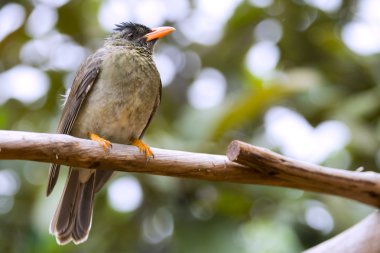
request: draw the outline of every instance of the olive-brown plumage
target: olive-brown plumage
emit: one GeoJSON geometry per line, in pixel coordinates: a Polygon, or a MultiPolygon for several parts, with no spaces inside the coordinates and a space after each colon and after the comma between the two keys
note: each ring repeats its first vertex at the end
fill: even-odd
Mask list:
{"type": "MultiPolygon", "coordinates": [[[[90,135],[92,139],[99,141],[105,149],[109,148],[107,141],[119,143],[136,145],[150,156],[150,148],[142,143],[141,139],[160,103],[161,91],[161,83],[159,74],[152,58],[152,52],[157,39],[164,36],[175,29],[168,27],[150,29],[142,25],[131,23],[123,23],[118,25],[113,34],[107,38],[103,47],[98,50],[83,63],[77,73],[63,109],[57,132],[63,134],[69,134],[77,137],[86,138],[90,135]]],[[[56,211],[50,225],[50,231],[56,238],[58,244],[65,244],[72,241],[76,244],[83,242],[87,239],[91,225],[94,194],[100,190],[112,174],[112,171],[105,171],[93,169],[84,169],[70,167],[65,187],[56,211]]],[[[59,172],[59,165],[53,163],[50,168],[47,195],[51,193],[56,183],[59,172]]]]}

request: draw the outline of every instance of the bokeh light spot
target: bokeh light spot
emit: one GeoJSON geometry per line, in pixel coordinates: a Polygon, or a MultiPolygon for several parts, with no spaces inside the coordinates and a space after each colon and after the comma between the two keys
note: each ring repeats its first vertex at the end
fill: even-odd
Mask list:
{"type": "Polygon", "coordinates": [[[19,191],[20,187],[20,179],[18,175],[17,175],[15,171],[8,169],[3,169],[5,170],[0,170],[0,214],[4,214],[9,212],[12,208],[14,203],[14,195],[19,191]]]}
{"type": "Polygon", "coordinates": [[[86,50],[82,47],[70,41],[66,41],[57,45],[56,46],[49,56],[49,66],[50,68],[58,70],[73,71],[77,70],[82,62],[84,61],[87,54],[86,50]]]}
{"type": "Polygon", "coordinates": [[[312,228],[320,231],[324,234],[328,234],[329,233],[333,230],[334,226],[334,222],[333,218],[329,212],[324,206],[323,204],[317,201],[307,201],[306,205],[305,218],[306,223],[312,228]]]}
{"type": "Polygon", "coordinates": [[[342,0],[305,0],[305,2],[311,6],[312,6],[326,12],[334,12],[338,10],[342,4],[342,0]]]}
{"type": "Polygon", "coordinates": [[[365,56],[374,54],[380,52],[380,1],[376,0],[363,0],[358,2],[358,9],[354,17],[353,21],[348,23],[343,27],[341,35],[344,43],[346,44],[349,49],[360,55],[364,55],[365,56]]]}
{"type": "Polygon", "coordinates": [[[266,137],[272,145],[280,147],[282,153],[288,156],[314,163],[320,163],[326,160],[326,159],[332,152],[340,150],[346,146],[350,139],[350,132],[346,125],[337,121],[327,121],[314,128],[299,114],[286,108],[276,107],[269,110],[265,117],[265,125],[266,137]]]}
{"type": "Polygon", "coordinates": [[[187,51],[189,52],[185,52],[183,59],[183,64],[179,65],[179,70],[180,70],[179,74],[183,77],[188,78],[192,78],[198,75],[201,69],[202,64],[201,59],[198,54],[192,51],[187,51]]]}
{"type": "Polygon", "coordinates": [[[21,61],[26,64],[37,65],[45,70],[50,69],[68,71],[76,71],[85,58],[88,54],[88,50],[72,41],[72,39],[66,35],[54,31],[40,38],[32,40],[24,44],[25,45],[21,48],[20,55],[21,61]]]}
{"type": "Polygon", "coordinates": [[[39,3],[42,3],[47,5],[53,7],[57,8],[62,6],[69,2],[71,0],[38,0],[39,3]]]}
{"type": "Polygon", "coordinates": [[[194,108],[201,109],[207,109],[215,106],[219,104],[223,101],[226,91],[226,81],[222,73],[215,69],[209,68],[205,68],[199,75],[192,85],[190,86],[187,94],[189,102],[194,108]]]}
{"type": "Polygon", "coordinates": [[[262,8],[269,7],[273,2],[273,0],[250,0],[250,2],[249,0],[250,4],[256,7],[262,8]]]}
{"type": "Polygon", "coordinates": [[[49,88],[50,82],[48,76],[42,71],[38,69],[28,66],[24,65],[18,65],[3,73],[0,76],[0,90],[2,91],[0,94],[0,104],[4,103],[10,98],[14,98],[20,101],[25,104],[29,104],[44,96],[47,92],[49,88]]]}
{"type": "Polygon", "coordinates": [[[164,23],[166,16],[166,9],[165,4],[163,1],[151,0],[139,0],[141,1],[137,1],[133,7],[134,12],[133,10],[134,19],[139,23],[141,23],[148,26],[149,27],[154,27],[162,25],[164,23]]]}
{"type": "Polygon", "coordinates": [[[0,214],[5,214],[9,212],[12,208],[14,204],[14,198],[9,196],[0,196],[0,214]]]}
{"type": "Polygon", "coordinates": [[[156,53],[158,54],[155,54],[154,58],[156,65],[161,77],[162,85],[165,86],[169,85],[172,81],[173,80],[176,73],[176,69],[175,65],[171,59],[171,58],[167,56],[164,54],[156,53]]]}
{"type": "Polygon", "coordinates": [[[112,182],[108,189],[108,201],[113,209],[119,212],[131,212],[135,210],[140,206],[143,199],[143,193],[140,184],[136,178],[128,176],[130,177],[123,177],[119,178],[112,182]]]}
{"type": "Polygon", "coordinates": [[[250,72],[254,75],[263,78],[268,77],[272,72],[275,68],[279,61],[280,57],[280,51],[278,47],[274,43],[270,41],[262,41],[252,46],[248,52],[246,58],[246,64],[250,72]]]}
{"type": "Polygon", "coordinates": [[[19,4],[13,3],[9,3],[5,5],[0,9],[0,41],[2,40],[8,35],[19,28],[23,23],[25,18],[25,12],[24,7],[19,4]]]}
{"type": "Polygon", "coordinates": [[[254,32],[255,36],[258,41],[270,41],[274,43],[276,43],[281,39],[282,35],[282,26],[280,22],[275,19],[266,19],[262,21],[256,26],[256,27],[254,32]]]}
{"type": "Polygon", "coordinates": [[[188,14],[190,10],[189,1],[185,0],[164,0],[165,6],[170,6],[170,8],[165,8],[166,12],[166,19],[172,22],[181,20],[185,18],[188,14]],[[176,11],[171,11],[174,10],[176,11]]]}
{"type": "Polygon", "coordinates": [[[0,195],[7,196],[11,196],[15,195],[18,191],[20,187],[20,180],[17,174],[12,170],[4,169],[5,170],[0,170],[0,195]]]}
{"type": "Polygon", "coordinates": [[[112,32],[115,27],[115,24],[117,24],[131,20],[131,8],[130,3],[129,5],[127,1],[119,0],[105,0],[107,1],[103,1],[98,14],[98,19],[101,26],[107,31],[112,32]]]}
{"type": "Polygon", "coordinates": [[[191,14],[185,19],[180,22],[178,26],[180,30],[190,41],[206,45],[211,45],[215,44],[221,40],[223,33],[223,29],[225,24],[231,16],[238,5],[240,4],[241,0],[237,0],[221,1],[218,2],[214,1],[208,1],[198,0],[194,2],[195,8],[191,14]]]}
{"type": "Polygon", "coordinates": [[[376,26],[373,26],[367,23],[357,21],[359,22],[352,22],[345,25],[342,31],[342,38],[347,47],[358,54],[363,55],[370,55],[375,53],[380,52],[380,28],[376,26]]]}
{"type": "Polygon", "coordinates": [[[26,33],[31,36],[34,37],[39,37],[47,33],[53,29],[57,21],[58,17],[56,9],[41,4],[36,6],[30,15],[27,22],[26,27],[26,33]]]}
{"type": "Polygon", "coordinates": [[[167,238],[173,234],[174,226],[174,222],[173,217],[170,211],[166,207],[161,207],[150,217],[145,218],[143,222],[143,236],[145,240],[149,243],[154,244],[158,243],[167,238]]]}

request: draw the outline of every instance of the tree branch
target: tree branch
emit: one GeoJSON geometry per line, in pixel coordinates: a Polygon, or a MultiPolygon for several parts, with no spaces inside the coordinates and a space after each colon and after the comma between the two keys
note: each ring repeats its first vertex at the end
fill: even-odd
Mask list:
{"type": "Polygon", "coordinates": [[[256,147],[237,141],[231,143],[228,150],[228,156],[233,162],[229,161],[226,156],[186,152],[153,148],[155,158],[149,161],[134,147],[126,145],[114,144],[112,149],[108,154],[94,141],[77,138],[67,135],[36,133],[13,131],[0,131],[0,159],[5,160],[15,159],[57,163],[72,166],[86,168],[109,169],[121,171],[135,172],[178,177],[227,182],[281,186],[326,193],[349,198],[374,206],[380,206],[380,175],[373,172],[354,172],[323,167],[294,160],[269,151],[265,149],[256,147]]]}
{"type": "MultiPolygon", "coordinates": [[[[113,147],[109,153],[104,152],[103,148],[96,142],[90,140],[77,138],[68,135],[37,133],[14,131],[0,131],[0,160],[27,160],[54,163],[84,168],[108,169],[113,170],[189,178],[193,178],[218,181],[242,182],[251,183],[251,180],[247,180],[241,175],[250,173],[250,169],[242,165],[230,162],[225,156],[219,155],[212,155],[195,153],[152,148],[156,158],[147,161],[144,155],[140,153],[137,148],[133,146],[112,143],[113,147]]],[[[260,183],[260,177],[252,179],[252,183],[260,183]]]]}
{"type": "MultiPolygon", "coordinates": [[[[373,172],[355,172],[329,168],[302,162],[282,156],[268,150],[250,145],[239,141],[234,141],[228,146],[227,156],[195,153],[152,148],[156,158],[148,161],[135,147],[126,145],[114,144],[110,152],[106,153],[96,142],[67,135],[36,133],[12,131],[0,131],[0,160],[10,160],[14,159],[56,163],[84,168],[110,169],[114,170],[198,179],[214,181],[281,186],[314,191],[350,198],[376,207],[380,207],[380,175],[373,172]]],[[[328,252],[379,252],[380,248],[378,231],[380,216],[377,212],[355,226],[332,239],[307,251],[311,253],[328,252]]]]}
{"type": "Polygon", "coordinates": [[[366,172],[350,171],[325,167],[295,160],[275,153],[263,148],[257,147],[238,141],[233,141],[228,148],[227,155],[230,160],[246,166],[267,176],[272,178],[273,180],[289,182],[288,186],[294,188],[331,194],[356,200],[376,207],[380,207],[380,174],[370,171],[366,172]]]}
{"type": "Polygon", "coordinates": [[[304,252],[305,253],[324,253],[328,252],[341,253],[376,253],[380,252],[380,235],[379,231],[380,223],[380,215],[379,211],[377,211],[349,229],[326,241],[304,252]]]}

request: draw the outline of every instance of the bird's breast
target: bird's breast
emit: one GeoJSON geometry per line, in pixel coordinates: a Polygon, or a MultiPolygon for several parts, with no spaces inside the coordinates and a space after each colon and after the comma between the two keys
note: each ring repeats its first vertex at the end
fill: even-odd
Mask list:
{"type": "Polygon", "coordinates": [[[139,138],[148,123],[159,96],[161,82],[155,66],[152,60],[141,56],[135,52],[120,52],[112,54],[105,58],[102,64],[100,75],[81,108],[73,128],[72,134],[79,137],[86,137],[88,132],[95,133],[113,142],[128,144],[132,138],[139,138]]]}

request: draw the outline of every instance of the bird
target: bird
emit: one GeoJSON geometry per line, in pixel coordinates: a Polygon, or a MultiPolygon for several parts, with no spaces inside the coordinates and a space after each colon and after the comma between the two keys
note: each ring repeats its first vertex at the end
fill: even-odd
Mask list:
{"type": "MultiPolygon", "coordinates": [[[[160,104],[162,86],[159,73],[153,59],[153,50],[157,41],[175,30],[173,27],[165,26],[152,29],[144,25],[131,22],[123,22],[116,25],[115,29],[105,40],[103,46],[85,60],[78,69],[71,88],[65,100],[60,120],[58,124],[57,133],[70,135],[81,138],[88,138],[99,143],[106,153],[110,151],[113,143],[117,143],[134,145],[145,154],[147,160],[154,156],[149,146],[141,140],[160,104]]],[[[49,232],[54,235],[58,244],[63,245],[72,241],[75,244],[79,244],[87,240],[91,226],[92,220],[94,196],[110,178],[113,170],[86,169],[74,167],[70,167],[62,195],[57,208],[50,223],[49,232]]],[[[49,171],[48,182],[46,193],[48,197],[56,184],[59,175],[60,165],[51,163],[49,171]]]]}

